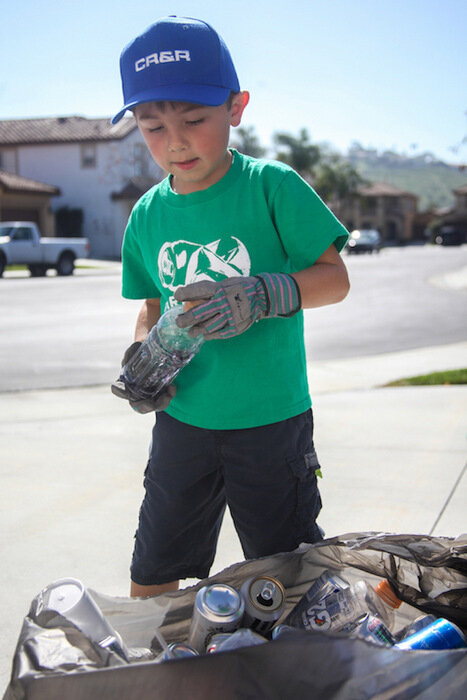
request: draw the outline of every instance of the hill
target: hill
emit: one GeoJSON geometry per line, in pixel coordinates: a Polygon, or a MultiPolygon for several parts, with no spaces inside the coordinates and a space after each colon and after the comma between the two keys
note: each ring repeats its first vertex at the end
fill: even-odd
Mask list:
{"type": "Polygon", "coordinates": [[[424,153],[414,156],[409,156],[391,151],[386,151],[379,153],[373,149],[366,149],[356,143],[348,151],[346,158],[355,168],[360,175],[366,179],[377,182],[385,182],[399,188],[413,193],[419,197],[419,209],[451,207],[454,203],[454,196],[452,190],[461,186],[467,184],[467,167],[452,166],[435,158],[431,153],[424,153]]]}

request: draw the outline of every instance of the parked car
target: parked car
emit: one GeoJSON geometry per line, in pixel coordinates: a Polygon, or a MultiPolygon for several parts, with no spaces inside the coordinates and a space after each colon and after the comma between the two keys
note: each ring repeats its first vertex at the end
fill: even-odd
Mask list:
{"type": "Polygon", "coordinates": [[[371,253],[380,251],[381,243],[381,237],[378,231],[374,229],[361,229],[352,231],[347,246],[347,253],[354,253],[369,252],[371,253]]]}
{"type": "Polygon", "coordinates": [[[32,276],[44,276],[49,268],[56,269],[58,275],[65,276],[73,274],[75,259],[89,257],[89,241],[85,238],[42,238],[35,222],[9,221],[11,222],[0,222],[0,278],[8,265],[16,265],[20,264],[27,265],[32,276]]]}
{"type": "Polygon", "coordinates": [[[462,231],[455,226],[451,225],[444,225],[436,232],[433,237],[433,241],[435,244],[447,246],[450,245],[461,245],[466,242],[466,238],[462,231]]]}

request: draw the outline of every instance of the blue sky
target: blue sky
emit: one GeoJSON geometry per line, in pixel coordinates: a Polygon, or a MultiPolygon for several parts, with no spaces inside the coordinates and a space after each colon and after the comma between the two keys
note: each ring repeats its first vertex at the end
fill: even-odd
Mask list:
{"type": "Polygon", "coordinates": [[[91,2],[44,0],[3,1],[0,52],[0,119],[79,114],[86,116],[110,116],[120,108],[121,98],[118,61],[121,48],[159,17],[170,14],[198,17],[211,23],[224,38],[233,55],[242,88],[250,90],[251,100],[244,117],[244,124],[254,126],[263,144],[268,146],[273,131],[296,132],[306,126],[314,142],[327,141],[343,152],[355,139],[367,147],[413,153],[428,151],[451,163],[467,162],[467,143],[454,151],[467,132],[467,41],[467,2],[461,0],[298,0],[288,3],[283,0],[191,0],[95,0],[91,2]]]}

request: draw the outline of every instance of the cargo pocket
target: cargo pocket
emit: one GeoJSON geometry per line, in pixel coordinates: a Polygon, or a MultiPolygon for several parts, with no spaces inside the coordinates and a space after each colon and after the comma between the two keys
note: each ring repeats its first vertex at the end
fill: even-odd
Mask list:
{"type": "Polygon", "coordinates": [[[304,455],[289,460],[289,465],[296,480],[296,519],[298,536],[302,542],[314,542],[322,539],[321,533],[316,523],[316,520],[321,509],[321,499],[317,483],[317,475],[321,476],[321,470],[315,448],[304,455]]]}

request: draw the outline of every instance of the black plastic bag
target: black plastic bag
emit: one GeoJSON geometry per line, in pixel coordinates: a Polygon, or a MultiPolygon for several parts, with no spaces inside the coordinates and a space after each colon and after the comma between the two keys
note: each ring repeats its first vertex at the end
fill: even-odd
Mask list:
{"type": "Polygon", "coordinates": [[[70,700],[116,698],[124,700],[197,698],[205,700],[243,698],[346,699],[407,698],[464,700],[467,695],[467,650],[409,651],[378,647],[364,641],[332,633],[295,631],[266,644],[197,658],[180,659],[160,664],[138,660],[144,657],[136,649],[151,647],[157,627],[168,642],[186,640],[197,590],[208,582],[222,581],[239,588],[244,580],[254,575],[269,574],[281,580],[287,593],[287,613],[306,591],[314,579],[326,569],[341,573],[350,583],[363,578],[372,585],[387,577],[398,596],[407,604],[396,611],[397,624],[402,627],[424,612],[449,619],[465,631],[467,626],[467,535],[455,539],[414,535],[390,535],[382,533],[353,533],[329,539],[315,545],[303,545],[295,551],[237,564],[188,589],[150,599],[113,598],[91,591],[100,608],[128,646],[135,649],[135,663],[113,667],[80,633],[41,627],[34,617],[34,601],[24,622],[13,661],[12,678],[3,699],[70,700]],[[57,645],[55,659],[70,660],[66,668],[45,667],[40,652],[53,636],[57,645]],[[61,649],[56,637],[61,633],[67,648],[61,649]],[[75,664],[70,649],[75,651],[75,664]]]}

